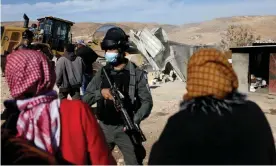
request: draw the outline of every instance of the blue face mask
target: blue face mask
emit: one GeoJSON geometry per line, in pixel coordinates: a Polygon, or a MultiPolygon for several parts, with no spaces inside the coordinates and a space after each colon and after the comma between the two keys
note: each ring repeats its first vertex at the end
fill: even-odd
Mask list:
{"type": "Polygon", "coordinates": [[[105,54],[105,58],[107,62],[116,63],[117,61],[118,53],[114,53],[106,52],[105,54]]]}

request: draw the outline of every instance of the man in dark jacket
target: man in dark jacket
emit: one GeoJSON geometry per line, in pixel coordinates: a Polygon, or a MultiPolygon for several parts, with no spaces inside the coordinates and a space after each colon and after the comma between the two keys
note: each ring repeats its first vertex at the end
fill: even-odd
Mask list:
{"type": "Polygon", "coordinates": [[[80,89],[82,82],[82,77],[85,66],[83,61],[81,57],[76,56],[74,52],[74,48],[75,48],[73,44],[68,44],[65,49],[64,52],[65,52],[63,56],[59,58],[56,64],[56,83],[59,89],[59,98],[63,99],[67,97],[69,93],[71,97],[73,98],[71,99],[80,99],[80,89]]]}
{"type": "MultiPolygon", "coordinates": [[[[145,72],[137,67],[125,58],[125,52],[128,47],[128,37],[122,29],[114,27],[108,30],[101,44],[102,49],[105,50],[105,57],[108,64],[104,67],[110,78],[112,83],[115,83],[120,92],[124,95],[124,105],[128,113],[135,123],[139,125],[141,121],[148,117],[150,114],[153,104],[151,93],[148,84],[146,74],[145,72]]],[[[120,113],[116,111],[112,100],[113,98],[110,92],[110,86],[101,68],[89,84],[82,100],[90,105],[97,103],[97,110],[96,114],[100,122],[99,122],[103,130],[110,149],[113,150],[114,146],[117,145],[123,154],[126,165],[135,165],[142,164],[144,158],[146,154],[142,143],[135,144],[129,136],[124,130],[124,122],[120,113]]]]}
{"type": "Polygon", "coordinates": [[[85,64],[86,68],[83,74],[82,91],[84,93],[87,86],[92,79],[93,75],[93,70],[92,65],[96,60],[98,57],[98,56],[90,47],[86,46],[83,40],[78,40],[76,44],[77,44],[77,46],[76,55],[82,58],[85,64]]]}

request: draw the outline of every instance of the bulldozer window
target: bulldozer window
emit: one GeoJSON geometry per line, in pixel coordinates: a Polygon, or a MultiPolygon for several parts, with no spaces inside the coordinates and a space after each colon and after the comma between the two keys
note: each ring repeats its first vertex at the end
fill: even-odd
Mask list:
{"type": "MultiPolygon", "coordinates": [[[[67,36],[68,34],[68,42],[71,43],[72,43],[72,41],[71,30],[69,30],[67,36]]],[[[70,27],[67,28],[70,29],[70,27]]]]}
{"type": "Polygon", "coordinates": [[[54,36],[60,40],[66,40],[66,35],[68,34],[68,30],[66,29],[68,29],[66,24],[61,22],[57,21],[55,24],[56,33],[55,31],[54,36]]]}
{"type": "Polygon", "coordinates": [[[11,41],[18,41],[19,43],[20,37],[21,36],[19,32],[13,32],[11,36],[11,41]]]}
{"type": "Polygon", "coordinates": [[[10,32],[11,34],[10,40],[9,41],[8,52],[11,52],[14,47],[19,44],[21,36],[21,33],[19,32],[10,32]]]}
{"type": "Polygon", "coordinates": [[[61,37],[61,40],[66,40],[67,28],[66,24],[62,24],[60,33],[61,37]]]}
{"type": "Polygon", "coordinates": [[[53,48],[54,48],[59,51],[63,51],[65,44],[69,43],[68,42],[68,31],[69,29],[67,24],[63,22],[57,21],[55,21],[53,31],[54,29],[53,36],[53,48]]]}
{"type": "Polygon", "coordinates": [[[48,34],[47,35],[51,34],[52,26],[53,23],[52,20],[47,20],[46,19],[45,24],[41,24],[41,29],[44,29],[44,34],[48,34]]]}
{"type": "Polygon", "coordinates": [[[43,29],[44,31],[44,22],[40,22],[39,25],[39,30],[43,29]]]}

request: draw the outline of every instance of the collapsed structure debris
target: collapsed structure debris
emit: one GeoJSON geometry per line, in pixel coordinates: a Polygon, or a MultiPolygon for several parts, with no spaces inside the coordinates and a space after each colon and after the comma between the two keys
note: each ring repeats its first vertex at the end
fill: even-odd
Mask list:
{"type": "Polygon", "coordinates": [[[142,68],[149,72],[154,72],[153,82],[162,81],[162,82],[173,81],[177,78],[184,82],[186,81],[187,69],[187,64],[190,57],[197,49],[204,47],[215,47],[213,46],[203,45],[193,46],[175,42],[169,40],[166,32],[161,28],[155,28],[151,30],[144,28],[143,30],[137,31],[130,30],[129,34],[131,43],[140,51],[144,58],[144,63],[142,64],[142,68]]]}
{"type": "Polygon", "coordinates": [[[256,89],[261,88],[263,88],[267,86],[267,84],[265,80],[259,77],[255,77],[255,75],[251,74],[251,78],[250,82],[251,82],[250,88],[250,92],[256,92],[256,89]]]}
{"type": "MultiPolygon", "coordinates": [[[[186,81],[187,69],[187,64],[190,57],[197,49],[204,47],[216,47],[212,45],[190,45],[174,42],[169,40],[167,33],[161,27],[150,29],[146,28],[138,31],[130,30],[128,34],[130,42],[130,49],[127,50],[128,54],[126,57],[137,65],[143,69],[148,72],[148,78],[149,82],[153,84],[159,82],[164,82],[173,81],[178,79],[184,82],[186,81]]],[[[104,53],[101,49],[99,44],[107,30],[115,26],[107,24],[100,27],[94,32],[93,36],[93,40],[98,42],[92,43],[91,47],[99,56],[96,62],[98,66],[105,65],[104,53]]]]}

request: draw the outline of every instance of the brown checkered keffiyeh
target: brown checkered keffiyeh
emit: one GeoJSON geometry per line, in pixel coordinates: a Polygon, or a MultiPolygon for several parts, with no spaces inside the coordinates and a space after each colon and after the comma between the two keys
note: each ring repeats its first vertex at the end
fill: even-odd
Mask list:
{"type": "Polygon", "coordinates": [[[234,90],[238,88],[238,80],[236,74],[233,69],[231,65],[223,54],[223,53],[215,49],[211,48],[203,48],[194,54],[190,59],[188,64],[187,83],[187,89],[188,93],[184,96],[184,100],[189,100],[197,97],[206,96],[213,96],[219,99],[223,99],[226,95],[230,93],[234,90]]]}

